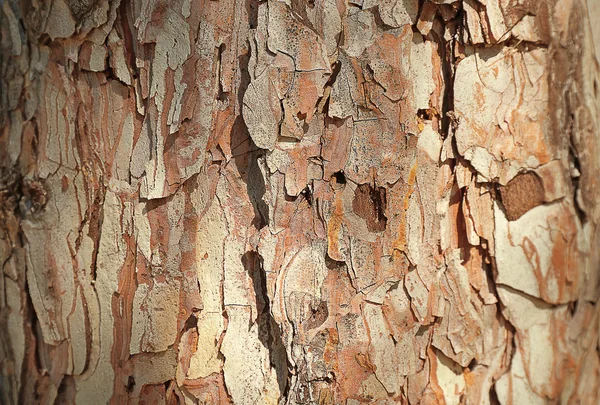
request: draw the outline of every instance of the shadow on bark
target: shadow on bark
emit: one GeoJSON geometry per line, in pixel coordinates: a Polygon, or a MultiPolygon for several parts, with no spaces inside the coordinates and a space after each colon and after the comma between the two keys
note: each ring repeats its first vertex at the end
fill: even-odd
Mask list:
{"type": "MultiPolygon", "coordinates": [[[[266,192],[265,182],[261,171],[259,167],[258,159],[264,154],[264,150],[257,147],[251,138],[246,125],[241,114],[236,117],[232,127],[230,140],[232,159],[246,185],[246,190],[255,212],[255,216],[252,222],[256,229],[260,229],[269,223],[267,204],[261,199],[266,192]]],[[[247,53],[239,57],[239,69],[241,79],[237,95],[239,106],[243,104],[243,98],[251,79],[248,70],[248,66],[250,55],[247,53]]]]}
{"type": "Polygon", "coordinates": [[[246,270],[252,279],[255,296],[258,315],[256,321],[259,332],[259,339],[262,345],[268,350],[270,363],[275,370],[280,391],[282,397],[287,396],[289,374],[286,350],[282,338],[280,327],[274,319],[270,311],[270,305],[267,292],[266,277],[262,264],[262,258],[257,252],[249,251],[242,256],[242,262],[246,270]]]}

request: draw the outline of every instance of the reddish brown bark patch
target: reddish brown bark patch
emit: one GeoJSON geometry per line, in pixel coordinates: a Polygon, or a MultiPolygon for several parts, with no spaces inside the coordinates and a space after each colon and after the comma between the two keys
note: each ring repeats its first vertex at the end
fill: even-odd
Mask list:
{"type": "Polygon", "coordinates": [[[363,184],[358,186],[355,192],[353,203],[353,211],[367,222],[367,227],[370,232],[381,232],[385,230],[387,222],[387,217],[385,216],[386,202],[386,189],[383,187],[373,187],[367,184],[363,184]]]}
{"type": "Polygon", "coordinates": [[[541,180],[533,173],[524,173],[518,175],[509,182],[506,186],[500,187],[500,195],[508,220],[512,221],[516,220],[530,210],[544,203],[544,189],[541,180]]]}

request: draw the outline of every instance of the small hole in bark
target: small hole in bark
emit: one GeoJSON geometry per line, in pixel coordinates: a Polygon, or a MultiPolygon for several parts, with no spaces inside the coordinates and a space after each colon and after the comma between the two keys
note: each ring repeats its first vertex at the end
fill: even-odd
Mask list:
{"type": "Polygon", "coordinates": [[[432,120],[434,114],[432,109],[419,109],[417,112],[417,116],[422,119],[425,120],[432,120]]]}
{"type": "Polygon", "coordinates": [[[577,309],[578,303],[578,301],[573,301],[575,302],[570,302],[568,305],[568,310],[573,317],[577,309]]]}
{"type": "Polygon", "coordinates": [[[301,194],[307,202],[309,206],[312,206],[312,193],[309,187],[308,186],[302,190],[301,194]]]}
{"type": "Polygon", "coordinates": [[[133,376],[129,376],[128,379],[127,385],[126,386],[127,392],[132,392],[135,386],[135,380],[133,376]]]}
{"type": "Polygon", "coordinates": [[[184,331],[186,331],[190,329],[198,327],[197,326],[197,320],[196,316],[192,314],[193,315],[190,315],[186,321],[184,328],[184,331]]]}
{"type": "Polygon", "coordinates": [[[331,178],[332,182],[338,185],[344,185],[347,183],[346,178],[343,172],[344,171],[338,171],[334,173],[331,178]]]}

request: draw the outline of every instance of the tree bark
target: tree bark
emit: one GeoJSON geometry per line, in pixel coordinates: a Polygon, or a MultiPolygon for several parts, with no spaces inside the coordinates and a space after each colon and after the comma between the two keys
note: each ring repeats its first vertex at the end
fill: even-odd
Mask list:
{"type": "Polygon", "coordinates": [[[0,264],[0,393],[4,404],[375,404],[598,404],[600,383],[600,183],[599,93],[600,5],[582,0],[265,0],[5,1],[0,12],[0,264]]]}

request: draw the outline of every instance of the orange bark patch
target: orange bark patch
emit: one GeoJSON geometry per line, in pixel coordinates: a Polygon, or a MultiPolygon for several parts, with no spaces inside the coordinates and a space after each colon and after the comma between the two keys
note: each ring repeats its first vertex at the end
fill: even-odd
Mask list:
{"type": "Polygon", "coordinates": [[[406,251],[406,246],[407,242],[406,237],[406,222],[407,212],[409,205],[410,198],[414,190],[414,186],[416,179],[418,165],[416,162],[412,167],[409,173],[408,182],[408,190],[404,196],[401,217],[398,228],[398,235],[397,239],[393,242],[393,249],[404,252],[406,251]]]}
{"type": "Polygon", "coordinates": [[[342,201],[340,197],[336,195],[334,205],[334,211],[332,216],[328,223],[328,230],[327,234],[328,242],[328,251],[331,258],[335,260],[342,260],[339,244],[339,235],[342,225],[342,219],[344,214],[343,210],[342,201]]]}

